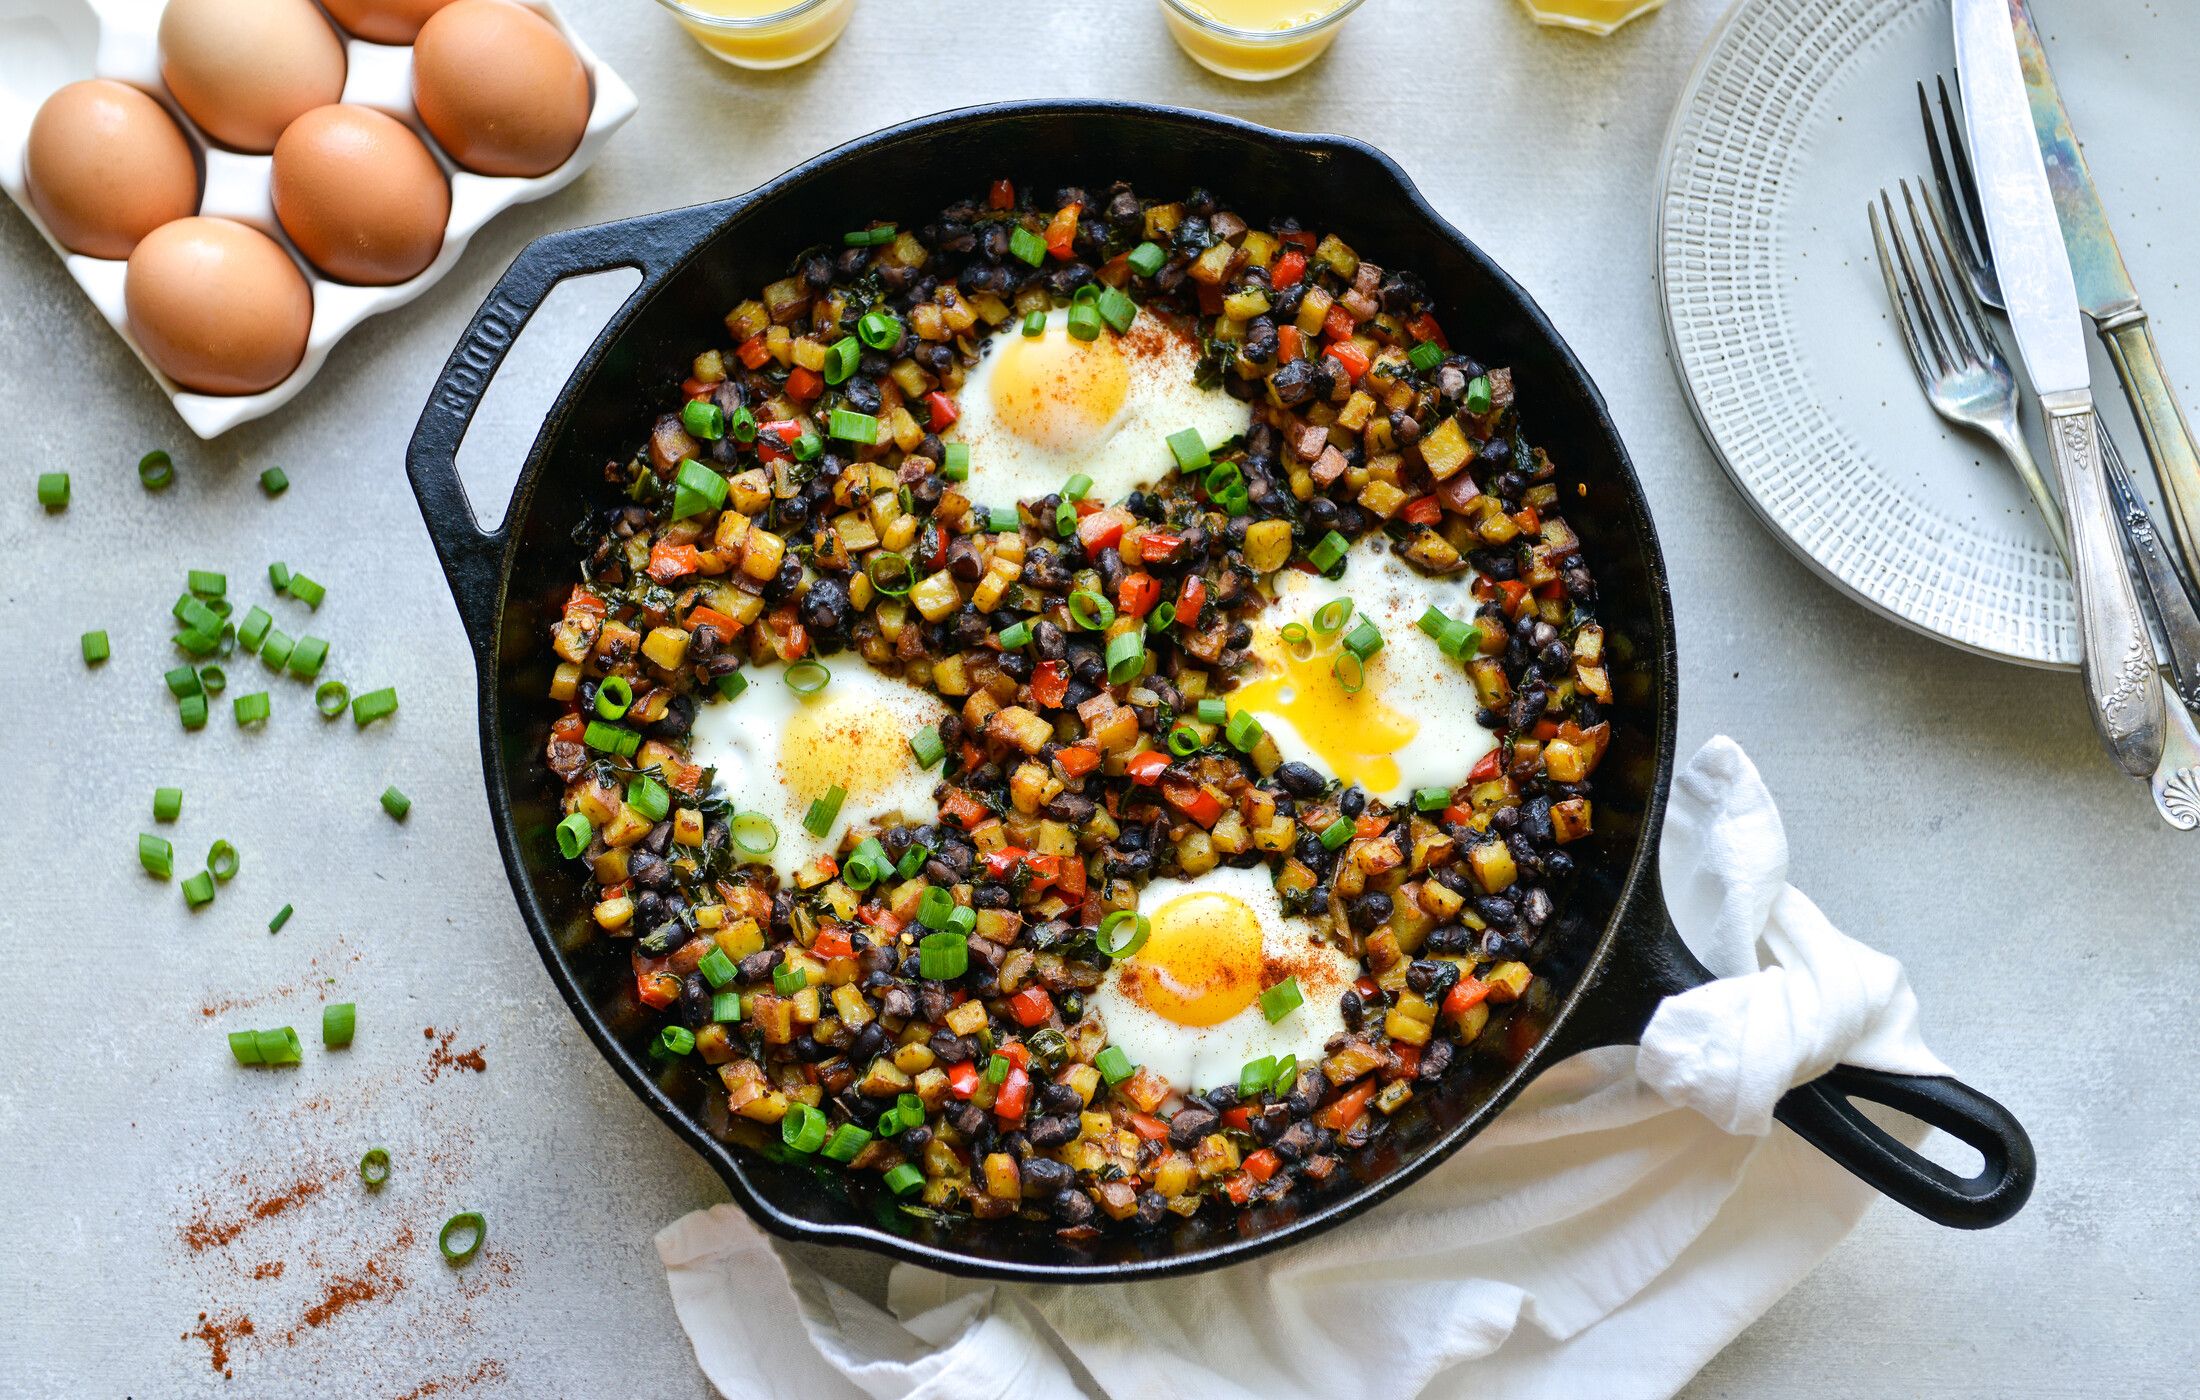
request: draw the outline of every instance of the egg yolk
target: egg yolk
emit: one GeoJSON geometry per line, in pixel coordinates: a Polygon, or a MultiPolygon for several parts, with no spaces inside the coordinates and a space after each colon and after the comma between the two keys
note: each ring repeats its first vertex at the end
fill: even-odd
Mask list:
{"type": "Polygon", "coordinates": [[[1191,1028],[1217,1025],[1249,1007],[1260,995],[1263,966],[1263,934],[1257,914],[1243,900],[1220,892],[1196,891],[1176,896],[1149,915],[1150,930],[1147,942],[1118,968],[1118,984],[1128,996],[1169,1021],[1191,1028]]]}
{"type": "Polygon", "coordinates": [[[831,786],[840,786],[849,796],[858,797],[883,789],[906,768],[909,753],[903,715],[892,707],[829,697],[803,703],[782,730],[779,770],[790,791],[808,796],[822,796],[831,786]]]}
{"type": "Polygon", "coordinates": [[[1037,446],[1060,452],[1073,452],[1096,444],[1126,403],[1131,377],[1124,353],[1112,334],[1084,342],[1050,326],[1045,336],[1033,339],[1008,337],[997,351],[999,358],[990,375],[993,411],[1008,432],[1037,446]]]}
{"type": "Polygon", "coordinates": [[[1273,627],[1257,627],[1253,648],[1262,670],[1231,693],[1232,707],[1284,720],[1325,768],[1341,780],[1379,793],[1395,789],[1401,773],[1395,756],[1418,734],[1418,720],[1387,705],[1382,698],[1385,657],[1380,651],[1365,663],[1362,688],[1349,692],[1334,672],[1341,649],[1341,635],[1293,644],[1285,641],[1273,627]]]}

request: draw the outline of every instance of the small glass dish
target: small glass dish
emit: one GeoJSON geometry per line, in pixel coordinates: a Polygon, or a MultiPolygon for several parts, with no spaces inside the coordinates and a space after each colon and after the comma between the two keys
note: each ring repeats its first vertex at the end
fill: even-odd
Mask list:
{"type": "MultiPolygon", "coordinates": [[[[1275,28],[1252,29],[1233,26],[1216,19],[1193,0],[1159,0],[1165,18],[1180,48],[1200,65],[1221,76],[1253,82],[1274,80],[1295,73],[1319,57],[1331,45],[1346,19],[1365,0],[1341,0],[1332,7],[1307,19],[1275,28]]],[[[1305,0],[1299,5],[1278,8],[1314,8],[1318,0],[1305,0]]]]}
{"type": "Polygon", "coordinates": [[[708,0],[658,0],[708,53],[734,66],[762,70],[788,68],[808,61],[824,51],[842,34],[852,16],[855,0],[801,0],[758,15],[712,14],[708,0]]]}

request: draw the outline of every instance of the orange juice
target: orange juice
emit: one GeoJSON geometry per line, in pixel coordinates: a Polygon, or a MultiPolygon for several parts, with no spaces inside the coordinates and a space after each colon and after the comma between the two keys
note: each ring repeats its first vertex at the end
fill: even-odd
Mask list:
{"type": "Polygon", "coordinates": [[[1343,20],[1363,0],[1161,0],[1164,16],[1177,42],[1190,57],[1211,71],[1240,80],[1265,81],[1297,72],[1324,52],[1340,31],[1343,20]]]}
{"type": "Polygon", "coordinates": [[[1607,36],[1628,22],[1661,6],[1664,0],[1521,0],[1534,20],[1541,25],[1569,28],[1599,36],[1607,36]]]}
{"type": "Polygon", "coordinates": [[[661,0],[705,50],[730,64],[757,69],[774,69],[794,66],[815,57],[836,40],[850,20],[855,0],[661,0]]]}

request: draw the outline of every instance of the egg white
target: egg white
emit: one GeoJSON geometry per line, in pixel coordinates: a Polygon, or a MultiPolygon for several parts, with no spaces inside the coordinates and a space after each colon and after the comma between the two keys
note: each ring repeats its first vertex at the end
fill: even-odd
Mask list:
{"type": "Polygon", "coordinates": [[[921,820],[932,811],[937,774],[919,767],[907,744],[910,736],[946,715],[946,705],[931,693],[876,671],[851,653],[828,659],[832,677],[823,689],[806,697],[786,685],[783,665],[748,668],[749,686],[731,701],[715,698],[700,707],[691,732],[690,762],[715,768],[717,781],[738,813],[763,813],[779,831],[775,849],[755,861],[768,864],[784,879],[818,856],[838,852],[843,832],[863,832],[896,817],[921,820]],[[811,835],[802,825],[811,803],[836,783],[848,792],[835,822],[823,838],[811,835]]]}
{"type": "Polygon", "coordinates": [[[1071,404],[1050,405],[1039,411],[1053,429],[1053,441],[1039,441],[1005,417],[995,395],[1001,367],[1043,345],[1068,339],[1066,308],[1049,313],[1042,337],[1024,338],[1020,321],[1013,321],[992,337],[957,398],[961,416],[947,436],[970,447],[970,474],[965,492],[982,504],[1001,507],[1058,492],[1072,476],[1082,473],[1092,478],[1089,499],[1113,503],[1164,478],[1176,464],[1166,438],[1187,428],[1196,428],[1211,452],[1246,434],[1251,422],[1251,405],[1232,398],[1219,386],[1204,390],[1195,381],[1199,344],[1142,310],[1121,338],[1103,328],[1100,339],[1122,350],[1128,381],[1122,404],[1102,423],[1071,430],[1071,404]]]}
{"type": "Polygon", "coordinates": [[[1329,943],[1322,923],[1285,913],[1267,868],[1220,867],[1195,879],[1155,879],[1140,892],[1138,908],[1151,919],[1173,900],[1190,893],[1219,893],[1241,901],[1259,921],[1264,957],[1294,964],[1304,1003],[1272,1025],[1256,1000],[1238,1013],[1210,1026],[1183,1025],[1149,1008],[1124,985],[1120,970],[1132,961],[1116,964],[1088,1002],[1104,1021],[1110,1040],[1135,1063],[1166,1079],[1180,1093],[1191,1094],[1238,1081],[1244,1065],[1263,1057],[1296,1056],[1302,1073],[1315,1072],[1326,1041],[1344,1029],[1339,997],[1359,974],[1358,962],[1329,943]]]}
{"type": "Polygon", "coordinates": [[[1375,535],[1349,552],[1343,577],[1335,582],[1307,572],[1287,571],[1275,575],[1275,599],[1254,623],[1253,651],[1258,675],[1274,678],[1286,674],[1283,626],[1306,623],[1326,602],[1349,597],[1355,620],[1364,615],[1382,632],[1383,646],[1365,664],[1362,692],[1347,699],[1340,691],[1301,696],[1306,687],[1337,687],[1329,668],[1335,642],[1324,643],[1315,668],[1302,667],[1280,694],[1246,675],[1229,699],[1232,709],[1249,709],[1275,739],[1285,758],[1306,761],[1330,775],[1358,779],[1370,794],[1393,803],[1406,802],[1419,787],[1457,787],[1477,761],[1497,746],[1497,736],[1474,721],[1481,702],[1461,660],[1448,657],[1417,624],[1432,605],[1461,622],[1473,621],[1472,572],[1438,578],[1422,574],[1375,535]],[[1411,738],[1387,752],[1397,771],[1393,782],[1371,782],[1364,770],[1374,726],[1363,719],[1378,707],[1411,721],[1411,738]],[[1363,763],[1349,764],[1346,755],[1359,755],[1363,763]]]}

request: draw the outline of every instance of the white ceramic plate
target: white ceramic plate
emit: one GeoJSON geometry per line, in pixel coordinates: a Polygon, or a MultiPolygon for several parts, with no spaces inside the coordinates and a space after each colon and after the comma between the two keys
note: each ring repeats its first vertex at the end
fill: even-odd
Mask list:
{"type": "MultiPolygon", "coordinates": [[[[1713,450],[1772,531],[1829,581],[1890,618],[1974,652],[2033,665],[2073,667],[2079,656],[2069,578],[2015,476],[1991,446],[1938,420],[1919,391],[1891,322],[1864,211],[1879,188],[1930,173],[1913,84],[1955,71],[1945,0],[1740,0],[1717,28],[1679,103],[1668,138],[1659,215],[1659,274],[1676,368],[1713,450]]],[[[2190,266],[2191,230],[2200,227],[2200,184],[2190,147],[2200,129],[2200,89],[2189,69],[2200,44],[2200,4],[2137,0],[2032,0],[2057,78],[2181,398],[2200,409],[2200,282],[2190,266]]],[[[2106,355],[2095,345],[2095,393],[2137,477],[2145,455],[2106,355]]],[[[2036,453],[2048,460],[2028,401],[2036,453]]]]}
{"type": "Polygon", "coordinates": [[[624,82],[591,52],[547,0],[523,0],[554,23],[579,55],[591,78],[592,108],[580,145],[566,163],[532,179],[486,177],[458,169],[421,124],[411,102],[411,48],[346,39],[347,75],[341,100],[380,109],[413,127],[451,179],[451,213],[442,249],[433,263],[412,280],[392,286],[358,286],[327,280],[301,258],[276,223],[269,192],[271,157],[223,150],[209,141],[171,99],[160,79],[157,32],[165,0],[0,0],[0,185],[48,242],[104,317],[144,363],[188,426],[204,439],[280,408],[312,379],[337,341],[367,317],[409,302],[447,274],[483,223],[516,203],[542,198],[569,183],[594,160],[608,136],[634,113],[638,101],[624,82]],[[258,394],[219,397],[185,390],[151,364],[128,329],[123,296],[125,263],[71,253],[52,238],[28,200],[23,181],[24,150],[31,121],[48,95],[68,83],[97,75],[145,89],[176,118],[201,165],[201,213],[243,221],[278,239],[305,273],[314,299],[305,359],[281,384],[258,394]]]}

